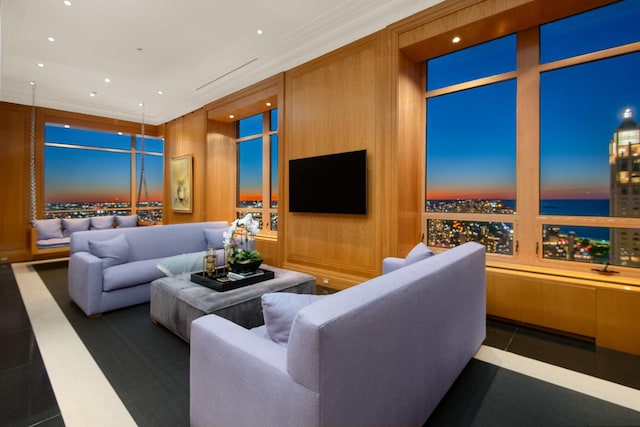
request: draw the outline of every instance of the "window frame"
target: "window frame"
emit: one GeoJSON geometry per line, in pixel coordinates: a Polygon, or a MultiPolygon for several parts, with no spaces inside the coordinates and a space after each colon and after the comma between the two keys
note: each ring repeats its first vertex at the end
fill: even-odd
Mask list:
{"type": "MultiPolygon", "coordinates": [[[[539,28],[547,22],[542,22],[534,26],[517,32],[516,71],[478,79],[430,91],[426,90],[426,78],[422,79],[423,106],[426,110],[426,98],[515,78],[517,80],[516,119],[516,195],[517,211],[516,215],[458,213],[460,214],[426,212],[425,206],[426,184],[426,167],[422,169],[421,226],[423,241],[427,241],[427,221],[431,219],[473,221],[496,221],[513,223],[514,239],[514,250],[513,255],[487,253],[487,261],[495,265],[520,268],[548,268],[592,273],[593,267],[602,267],[597,264],[548,259],[543,258],[543,225],[561,225],[614,228],[640,228],[640,218],[539,215],[540,193],[540,77],[541,73],[640,51],[640,41],[546,63],[540,64],[540,41],[539,28]]],[[[621,276],[640,279],[640,268],[615,266],[614,270],[619,271],[621,276]]],[[[421,75],[426,76],[427,60],[422,63],[421,75]]],[[[422,114],[423,135],[426,129],[426,114],[422,114]]],[[[450,48],[451,52],[465,47],[450,48]]]]}
{"type": "MultiPolygon", "coordinates": [[[[46,148],[50,147],[91,151],[106,152],[128,154],[131,174],[130,179],[130,200],[129,207],[102,208],[99,210],[107,214],[119,214],[122,212],[127,212],[127,214],[137,214],[142,211],[153,211],[160,210],[163,215],[157,222],[161,222],[164,216],[164,199],[159,206],[152,206],[138,207],[138,193],[139,179],[137,175],[137,155],[145,156],[146,155],[162,157],[163,171],[163,187],[164,185],[164,145],[163,152],[149,151],[144,151],[137,149],[137,141],[142,135],[133,133],[121,132],[125,135],[129,136],[130,144],[128,149],[120,148],[108,148],[96,146],[55,142],[46,142],[46,132],[43,132],[43,173],[46,166],[46,148]]],[[[97,211],[94,209],[46,209],[46,196],[45,191],[44,172],[43,174],[43,195],[41,204],[42,214],[43,218],[63,217],[73,213],[77,213],[86,212],[90,214],[97,211]]],[[[88,130],[93,132],[114,133],[118,133],[97,128],[91,128],[75,126],[76,129],[88,130]]],[[[43,131],[48,126],[64,126],[56,121],[45,121],[43,131]]],[[[164,137],[153,137],[145,134],[145,138],[159,138],[164,140],[164,137]]],[[[161,193],[164,197],[164,187],[161,193]]]]}
{"type": "MultiPolygon", "coordinates": [[[[261,133],[249,135],[239,138],[236,136],[235,140],[236,146],[236,162],[239,162],[239,149],[238,145],[243,142],[261,139],[262,151],[262,207],[256,208],[242,207],[238,207],[240,186],[236,185],[235,203],[234,210],[237,219],[248,213],[260,213],[262,218],[262,227],[259,234],[265,237],[277,237],[277,230],[272,230],[272,223],[271,219],[272,215],[278,216],[278,206],[271,208],[271,197],[272,193],[271,184],[271,177],[272,167],[278,172],[278,164],[272,165],[271,158],[271,141],[273,135],[279,135],[279,127],[277,122],[275,130],[271,130],[272,111],[278,109],[275,107],[259,113],[262,117],[262,128],[261,133]]],[[[236,170],[239,175],[239,170],[238,163],[236,163],[236,170]]],[[[243,118],[237,120],[236,125],[236,130],[239,122],[243,118]]],[[[237,182],[241,181],[238,175],[237,182]]]]}

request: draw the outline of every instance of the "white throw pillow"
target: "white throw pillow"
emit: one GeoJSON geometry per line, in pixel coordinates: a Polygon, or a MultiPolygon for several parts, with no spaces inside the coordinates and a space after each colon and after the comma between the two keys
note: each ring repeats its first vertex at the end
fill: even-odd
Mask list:
{"type": "Polygon", "coordinates": [[[261,300],[266,329],[269,336],[274,342],[283,345],[287,345],[292,324],[295,317],[299,310],[317,301],[323,295],[301,294],[281,292],[263,294],[261,300]]]}
{"type": "Polygon", "coordinates": [[[205,255],[205,251],[199,251],[201,252],[186,253],[173,256],[162,259],[157,265],[157,268],[170,278],[188,273],[203,271],[203,259],[205,255]]]}

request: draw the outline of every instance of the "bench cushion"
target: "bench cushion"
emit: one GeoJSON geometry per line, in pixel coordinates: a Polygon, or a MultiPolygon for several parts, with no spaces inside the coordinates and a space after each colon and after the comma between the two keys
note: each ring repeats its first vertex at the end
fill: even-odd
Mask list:
{"type": "Polygon", "coordinates": [[[35,226],[37,230],[38,237],[37,238],[38,241],[63,238],[61,226],[61,222],[60,218],[55,218],[51,219],[44,219],[35,221],[35,226]]]}
{"type": "Polygon", "coordinates": [[[73,232],[80,231],[84,231],[89,229],[90,225],[90,218],[62,218],[63,231],[63,235],[68,238],[73,232]]]}
{"type": "Polygon", "coordinates": [[[54,238],[43,240],[38,240],[37,245],[39,249],[53,248],[62,247],[68,246],[70,242],[70,237],[62,237],[60,238],[54,238]]]}
{"type": "Polygon", "coordinates": [[[92,230],[109,229],[113,228],[114,217],[112,214],[107,216],[103,216],[91,217],[91,224],[90,229],[92,230]]]}
{"type": "Polygon", "coordinates": [[[137,227],[138,217],[137,213],[132,215],[118,215],[115,217],[116,223],[117,228],[122,228],[137,227]]]}

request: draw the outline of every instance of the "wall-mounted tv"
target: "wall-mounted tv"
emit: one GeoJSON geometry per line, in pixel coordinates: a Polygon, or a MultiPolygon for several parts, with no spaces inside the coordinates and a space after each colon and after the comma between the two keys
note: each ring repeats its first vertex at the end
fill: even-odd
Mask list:
{"type": "Polygon", "coordinates": [[[345,214],[366,214],[367,200],[367,173],[366,150],[361,150],[313,157],[289,160],[289,212],[295,212],[345,214]]]}

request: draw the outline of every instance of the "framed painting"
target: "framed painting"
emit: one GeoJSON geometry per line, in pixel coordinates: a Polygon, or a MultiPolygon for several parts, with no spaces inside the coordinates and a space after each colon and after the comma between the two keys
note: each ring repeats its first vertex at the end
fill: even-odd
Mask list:
{"type": "Polygon", "coordinates": [[[192,168],[193,162],[193,156],[191,154],[171,158],[170,163],[170,181],[171,189],[172,211],[184,213],[191,213],[193,208],[193,172],[192,168]]]}

